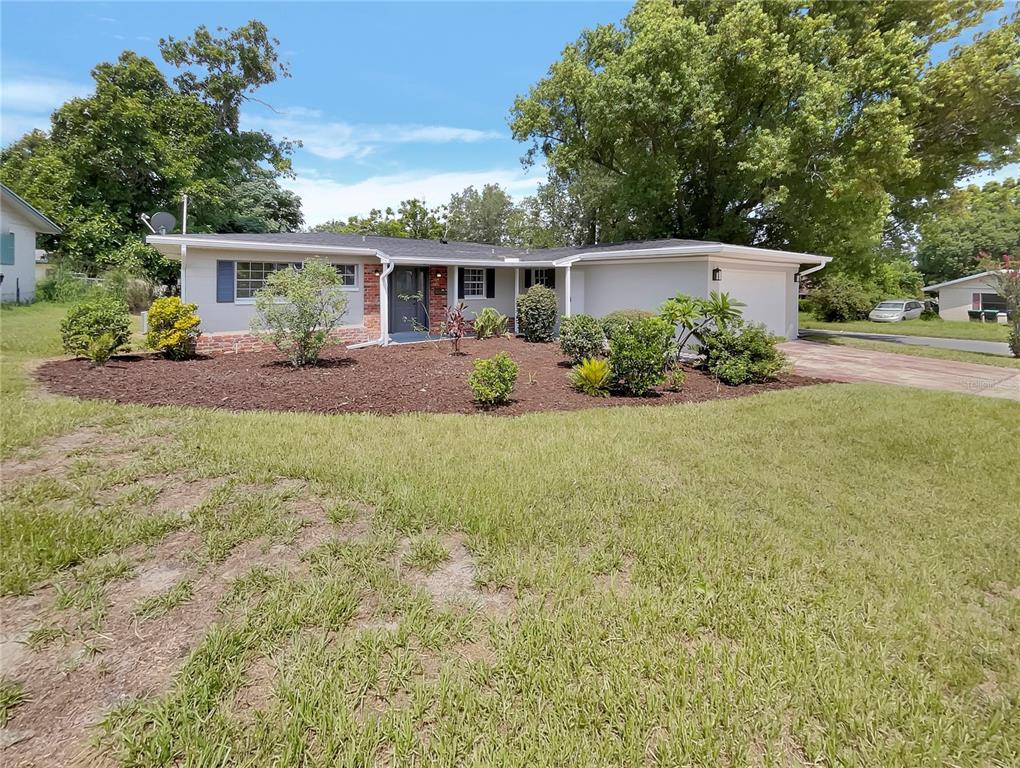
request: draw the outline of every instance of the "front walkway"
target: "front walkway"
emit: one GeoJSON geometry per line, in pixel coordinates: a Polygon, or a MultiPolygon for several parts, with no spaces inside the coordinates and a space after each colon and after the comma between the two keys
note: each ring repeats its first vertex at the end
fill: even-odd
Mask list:
{"type": "Polygon", "coordinates": [[[1020,401],[1020,370],[930,358],[917,357],[802,341],[791,341],[780,345],[791,361],[797,373],[847,382],[873,382],[904,385],[927,389],[951,391],[1020,401]]]}

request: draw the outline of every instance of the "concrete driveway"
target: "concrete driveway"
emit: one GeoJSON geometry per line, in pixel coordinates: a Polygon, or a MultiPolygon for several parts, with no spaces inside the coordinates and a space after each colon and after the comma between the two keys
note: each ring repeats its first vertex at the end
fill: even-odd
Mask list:
{"type": "Polygon", "coordinates": [[[819,329],[807,329],[801,328],[800,337],[817,336],[842,336],[916,346],[925,346],[1006,356],[1013,356],[1007,342],[1000,342],[903,335],[892,333],[885,334],[844,331],[834,331],[819,329]]]}
{"type": "Polygon", "coordinates": [[[847,382],[873,382],[904,385],[927,389],[951,391],[1020,401],[1020,370],[938,359],[917,357],[802,341],[790,341],[780,345],[799,374],[847,382]]]}

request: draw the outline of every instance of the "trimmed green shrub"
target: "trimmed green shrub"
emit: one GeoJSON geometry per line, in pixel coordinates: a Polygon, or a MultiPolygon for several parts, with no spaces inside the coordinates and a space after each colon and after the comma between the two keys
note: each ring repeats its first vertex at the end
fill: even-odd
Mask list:
{"type": "Polygon", "coordinates": [[[83,353],[84,356],[91,361],[93,367],[100,367],[105,366],[116,350],[117,346],[113,333],[105,332],[89,341],[83,353]]]}
{"type": "Polygon", "coordinates": [[[642,319],[654,316],[654,313],[645,310],[633,309],[621,309],[609,313],[601,318],[604,333],[607,339],[611,340],[615,333],[628,329],[636,322],[642,319]]]}
{"type": "Polygon", "coordinates": [[[315,363],[331,332],[339,326],[348,306],[347,294],[342,289],[340,276],[331,264],[318,261],[308,261],[299,269],[291,267],[271,272],[264,285],[255,295],[256,315],[251,324],[252,332],[270,342],[296,367],[315,363]]]}
{"type": "Polygon", "coordinates": [[[492,307],[486,307],[476,316],[472,324],[473,329],[477,339],[484,339],[497,336],[506,336],[508,333],[508,317],[492,307]]]}
{"type": "Polygon", "coordinates": [[[704,355],[704,367],[722,382],[731,385],[765,381],[776,378],[786,364],[786,358],[776,345],[777,338],[768,332],[764,325],[736,323],[726,328],[704,334],[702,341],[702,351],[704,355]]]}
{"type": "Polygon", "coordinates": [[[486,406],[505,404],[509,401],[518,377],[519,367],[505,352],[501,352],[491,358],[481,358],[474,360],[472,372],[469,376],[468,381],[476,401],[486,406]]]}
{"type": "Polygon", "coordinates": [[[183,303],[178,296],[157,299],[152,303],[148,315],[148,328],[146,336],[147,346],[151,349],[163,352],[166,357],[176,360],[185,359],[194,353],[195,343],[200,333],[200,318],[196,313],[197,305],[192,303],[183,303]]]}
{"type": "Polygon", "coordinates": [[[69,354],[80,356],[88,356],[90,345],[105,333],[110,335],[110,354],[128,343],[131,335],[130,318],[127,306],[123,302],[108,296],[102,296],[76,304],[70,310],[60,326],[63,349],[69,354]]]}
{"type": "Polygon", "coordinates": [[[678,392],[682,389],[686,379],[686,371],[678,362],[667,368],[665,378],[665,385],[668,390],[678,392]]]}
{"type": "Polygon", "coordinates": [[[602,357],[606,354],[606,339],[602,323],[591,315],[580,314],[561,318],[559,341],[561,350],[565,356],[575,363],[580,363],[586,359],[602,357]]]}
{"type": "Polygon", "coordinates": [[[527,342],[547,342],[552,340],[558,313],[558,303],[555,291],[542,285],[534,285],[518,297],[516,302],[517,320],[517,329],[527,342]]]}
{"type": "Polygon", "coordinates": [[[875,304],[881,299],[881,295],[875,292],[873,287],[866,285],[852,276],[836,273],[827,277],[824,284],[811,294],[811,300],[816,318],[828,322],[844,322],[865,319],[875,304]]]}
{"type": "Polygon", "coordinates": [[[673,327],[658,317],[646,317],[630,324],[617,326],[610,341],[610,362],[618,385],[627,393],[639,396],[644,395],[654,387],[663,382],[666,359],[673,336],[673,327]]]}
{"type": "Polygon", "coordinates": [[[612,367],[608,360],[601,358],[585,358],[578,364],[574,366],[570,375],[570,379],[572,386],[579,391],[590,396],[599,397],[607,397],[612,380],[612,367]]]}

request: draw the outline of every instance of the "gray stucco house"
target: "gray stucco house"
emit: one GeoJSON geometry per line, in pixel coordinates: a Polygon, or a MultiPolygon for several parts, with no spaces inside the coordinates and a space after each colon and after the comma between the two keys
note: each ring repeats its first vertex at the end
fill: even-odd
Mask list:
{"type": "Polygon", "coordinates": [[[166,256],[181,261],[181,291],[183,300],[197,304],[204,333],[199,347],[207,350],[240,351],[258,346],[247,332],[254,312],[253,296],[271,271],[318,257],[338,266],[351,299],[341,338],[349,343],[368,342],[387,343],[412,331],[416,323],[437,328],[449,306],[463,300],[471,318],[485,307],[494,307],[514,320],[516,297],[537,282],[555,290],[563,316],[585,312],[599,317],[617,309],[657,310],[663,301],[679,292],[704,297],[711,291],[725,292],[746,304],[743,316],[786,338],[797,337],[798,276],[821,269],[831,260],[825,256],[698,241],[676,239],[549,249],[521,249],[466,243],[329,233],[278,233],[270,234],[217,234],[151,235],[146,240],[166,256]],[[425,306],[400,297],[421,293],[425,306]]]}

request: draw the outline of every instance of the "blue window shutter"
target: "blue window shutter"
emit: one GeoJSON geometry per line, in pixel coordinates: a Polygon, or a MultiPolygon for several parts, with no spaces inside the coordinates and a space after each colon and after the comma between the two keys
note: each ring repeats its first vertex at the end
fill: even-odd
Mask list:
{"type": "Polygon", "coordinates": [[[2,234],[2,240],[0,240],[0,264],[5,265],[15,265],[15,234],[11,232],[2,234]]]}
{"type": "Polygon", "coordinates": [[[217,303],[232,303],[234,300],[235,276],[235,262],[224,260],[217,260],[216,265],[216,275],[217,279],[216,292],[216,299],[217,303]]]}

